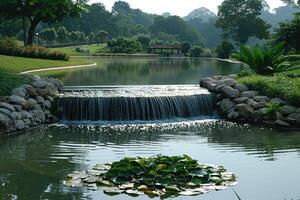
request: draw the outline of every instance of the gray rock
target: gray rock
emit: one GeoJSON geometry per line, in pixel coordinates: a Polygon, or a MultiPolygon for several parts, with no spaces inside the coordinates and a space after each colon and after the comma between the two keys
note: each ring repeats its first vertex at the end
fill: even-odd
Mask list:
{"type": "Polygon", "coordinates": [[[48,93],[48,89],[47,88],[43,89],[38,88],[36,91],[37,91],[37,95],[45,97],[43,96],[46,96],[48,93]]]}
{"type": "Polygon", "coordinates": [[[300,113],[296,113],[298,112],[291,114],[287,117],[290,119],[296,120],[295,121],[296,123],[300,125],[300,113]]]}
{"type": "Polygon", "coordinates": [[[62,91],[64,87],[64,86],[63,82],[57,79],[50,78],[48,81],[48,82],[53,84],[54,86],[55,84],[55,88],[56,87],[58,91],[62,91]]]}
{"type": "Polygon", "coordinates": [[[45,101],[43,97],[39,96],[36,96],[36,99],[39,104],[44,104],[45,101]]]}
{"type": "Polygon", "coordinates": [[[205,78],[200,81],[200,86],[206,88],[208,87],[206,86],[210,83],[215,83],[215,80],[209,77],[207,78],[205,78]]]}
{"type": "Polygon", "coordinates": [[[28,127],[31,125],[31,120],[26,118],[24,119],[23,120],[25,124],[27,128],[28,127]]]}
{"type": "Polygon", "coordinates": [[[23,105],[23,107],[27,110],[32,110],[37,105],[37,101],[35,99],[31,98],[29,98],[23,105]]]}
{"type": "Polygon", "coordinates": [[[46,120],[45,113],[43,111],[39,110],[33,110],[32,112],[36,118],[40,120],[41,122],[45,122],[46,120]]]}
{"type": "Polygon", "coordinates": [[[291,125],[281,120],[278,120],[278,118],[275,122],[275,124],[281,126],[285,127],[289,127],[291,125]]]}
{"type": "Polygon", "coordinates": [[[229,77],[227,78],[234,79],[238,77],[237,74],[231,74],[226,76],[229,77]]]}
{"type": "Polygon", "coordinates": [[[252,98],[256,96],[257,96],[257,91],[248,91],[241,93],[241,96],[244,97],[252,98]]]}
{"type": "Polygon", "coordinates": [[[235,108],[239,113],[240,116],[248,120],[249,120],[250,116],[252,116],[252,114],[254,110],[252,107],[246,104],[237,104],[235,107],[235,108]]]}
{"type": "Polygon", "coordinates": [[[14,105],[13,107],[12,105],[5,102],[0,102],[0,108],[4,108],[10,110],[11,112],[15,111],[14,105]]]}
{"type": "Polygon", "coordinates": [[[1,113],[0,114],[0,129],[6,129],[10,126],[11,120],[9,117],[1,113]]]}
{"type": "Polygon", "coordinates": [[[224,88],[223,86],[223,92],[225,95],[226,96],[230,98],[235,98],[239,97],[240,93],[239,90],[233,88],[229,86],[225,86],[224,88]]]}
{"type": "Polygon", "coordinates": [[[21,110],[22,112],[22,105],[13,105],[16,111],[20,112],[21,110]]]}
{"type": "Polygon", "coordinates": [[[220,93],[218,94],[217,95],[217,101],[221,101],[224,97],[225,96],[221,93],[220,93]]]}
{"type": "Polygon", "coordinates": [[[23,118],[26,119],[26,118],[29,119],[33,117],[33,114],[29,112],[25,111],[21,111],[22,120],[23,118]]]}
{"type": "Polygon", "coordinates": [[[59,92],[58,91],[55,85],[51,83],[48,83],[46,87],[47,91],[48,90],[47,94],[51,96],[57,96],[59,92]]]}
{"type": "Polygon", "coordinates": [[[270,100],[270,98],[266,96],[255,96],[253,99],[258,102],[264,101],[265,102],[269,102],[270,100]]]}
{"type": "Polygon", "coordinates": [[[254,108],[258,109],[266,107],[267,103],[268,102],[262,101],[260,102],[259,102],[253,106],[256,107],[254,108]]]}
{"type": "Polygon", "coordinates": [[[220,108],[224,113],[231,109],[235,106],[235,103],[230,100],[231,99],[225,98],[227,99],[223,99],[220,103],[220,108]]]}
{"type": "MultiPolygon", "coordinates": [[[[212,83],[207,83],[206,87],[208,90],[213,92],[216,91],[216,84],[212,83]]],[[[56,94],[52,94],[48,93],[52,96],[54,96],[58,95],[58,93],[56,94]]]]}
{"type": "Polygon", "coordinates": [[[17,120],[15,124],[15,126],[17,130],[21,130],[25,129],[25,123],[21,120],[17,120]]]}
{"type": "Polygon", "coordinates": [[[236,83],[237,85],[237,82],[235,80],[228,78],[226,79],[225,79],[218,81],[218,83],[216,84],[220,85],[221,84],[233,87],[236,83]]]}
{"type": "Polygon", "coordinates": [[[38,79],[34,81],[30,84],[35,88],[45,88],[47,86],[47,82],[45,80],[41,79],[38,79]]]}
{"type": "Polygon", "coordinates": [[[10,116],[13,120],[21,120],[22,116],[20,112],[12,112],[10,116]]]}
{"type": "Polygon", "coordinates": [[[275,115],[276,119],[280,120],[284,120],[285,119],[281,113],[277,111],[276,110],[275,115]]]}
{"type": "Polygon", "coordinates": [[[9,110],[4,108],[0,108],[0,113],[4,114],[9,117],[11,113],[11,111],[9,110]]]}
{"type": "Polygon", "coordinates": [[[289,115],[296,112],[297,108],[292,106],[283,106],[280,111],[283,115],[289,115]]]}
{"type": "Polygon", "coordinates": [[[248,97],[241,97],[234,99],[234,102],[238,104],[242,103],[246,103],[249,99],[248,97]]]}
{"type": "Polygon", "coordinates": [[[54,98],[50,96],[46,96],[45,99],[50,101],[51,102],[55,101],[54,100],[54,98]]]}
{"type": "Polygon", "coordinates": [[[25,99],[19,96],[13,95],[9,97],[9,102],[15,104],[22,105],[27,101],[25,99]]]}
{"type": "Polygon", "coordinates": [[[256,106],[257,102],[252,99],[248,99],[247,103],[248,105],[253,107],[254,109],[256,106]]]}
{"type": "Polygon", "coordinates": [[[28,93],[26,88],[22,87],[19,87],[12,90],[12,95],[14,95],[19,96],[23,98],[27,98],[28,97],[28,93]]]}
{"type": "Polygon", "coordinates": [[[285,103],[287,102],[279,98],[274,98],[270,100],[270,103],[283,105],[287,104],[285,103]]]}
{"type": "Polygon", "coordinates": [[[44,103],[44,107],[47,109],[51,109],[52,104],[51,103],[49,100],[46,100],[44,103]]]}
{"type": "Polygon", "coordinates": [[[225,85],[221,84],[219,85],[217,85],[215,89],[217,92],[222,92],[225,85]]]}
{"type": "Polygon", "coordinates": [[[226,116],[230,119],[237,119],[239,117],[239,113],[234,111],[232,111],[226,116]]]}
{"type": "Polygon", "coordinates": [[[251,117],[254,121],[258,122],[262,120],[263,119],[263,115],[264,115],[262,111],[263,110],[256,110],[252,112],[251,117]]]}
{"type": "Polygon", "coordinates": [[[249,90],[249,89],[246,85],[242,84],[236,84],[234,87],[240,91],[241,93],[249,90]]]}

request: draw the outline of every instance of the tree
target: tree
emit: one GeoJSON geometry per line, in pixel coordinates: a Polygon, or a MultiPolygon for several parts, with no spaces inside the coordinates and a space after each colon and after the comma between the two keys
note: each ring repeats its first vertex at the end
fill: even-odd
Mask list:
{"type": "Polygon", "coordinates": [[[293,20],[281,23],[278,29],[275,29],[275,39],[276,43],[279,43],[284,42],[286,50],[294,49],[299,52],[300,52],[300,14],[296,14],[293,20]]]}
{"type": "Polygon", "coordinates": [[[53,28],[48,28],[43,30],[39,33],[39,37],[49,43],[50,42],[52,42],[56,40],[57,36],[56,30],[53,28]]]}
{"type": "Polygon", "coordinates": [[[191,48],[191,44],[189,42],[185,42],[183,43],[182,44],[182,53],[186,55],[187,54],[188,54],[191,48]]]}
{"type": "Polygon", "coordinates": [[[217,57],[220,58],[225,59],[229,58],[229,57],[233,52],[235,49],[235,47],[227,40],[223,40],[221,44],[216,48],[217,57]]]}
{"type": "Polygon", "coordinates": [[[109,33],[108,35],[108,32],[107,32],[103,30],[98,32],[97,33],[95,37],[96,39],[97,44],[98,43],[105,43],[107,41],[109,33]]]}
{"type": "Polygon", "coordinates": [[[190,57],[200,57],[203,51],[203,48],[199,46],[197,46],[193,47],[190,51],[190,57]]]}
{"type": "Polygon", "coordinates": [[[136,40],[140,42],[142,45],[144,50],[148,49],[149,45],[150,45],[151,37],[149,35],[145,34],[140,34],[136,36],[136,40]]]}
{"type": "Polygon", "coordinates": [[[270,25],[260,18],[263,6],[261,0],[226,0],[217,8],[219,9],[218,14],[219,17],[216,23],[216,26],[223,29],[225,36],[229,36],[233,39],[239,44],[245,44],[250,37],[256,37],[260,39],[263,39],[268,37],[270,25]]]}
{"type": "Polygon", "coordinates": [[[58,1],[50,0],[0,0],[0,15],[11,18],[21,18],[25,19],[25,18],[29,21],[30,25],[28,31],[27,45],[31,45],[33,43],[34,35],[36,27],[42,22],[48,22],[61,20],[64,16],[78,16],[85,10],[86,4],[86,0],[75,0],[77,1],[69,0],[56,0],[58,1]]]}
{"type": "Polygon", "coordinates": [[[300,8],[300,0],[281,0],[284,2],[294,6],[295,7],[300,8]]]}
{"type": "Polygon", "coordinates": [[[59,27],[57,30],[57,41],[61,43],[66,43],[68,40],[70,35],[66,28],[64,27],[59,27]]]}

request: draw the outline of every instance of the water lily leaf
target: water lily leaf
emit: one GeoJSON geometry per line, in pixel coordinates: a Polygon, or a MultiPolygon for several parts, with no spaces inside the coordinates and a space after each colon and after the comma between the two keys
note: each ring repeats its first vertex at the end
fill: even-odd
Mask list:
{"type": "Polygon", "coordinates": [[[125,191],[123,191],[116,187],[112,187],[110,188],[106,188],[102,191],[106,194],[112,196],[118,195],[124,192],[125,191]]]}
{"type": "Polygon", "coordinates": [[[114,185],[108,181],[103,180],[99,179],[96,181],[96,183],[97,185],[102,186],[112,187],[114,185]]]}
{"type": "Polygon", "coordinates": [[[106,171],[106,172],[111,169],[111,166],[110,166],[106,164],[98,164],[94,166],[93,169],[96,170],[102,171],[106,171]]]}
{"type": "Polygon", "coordinates": [[[137,188],[139,191],[143,191],[148,189],[148,187],[146,185],[142,185],[137,188]]]}
{"type": "Polygon", "coordinates": [[[82,181],[80,180],[82,179],[69,179],[71,180],[64,181],[63,184],[69,187],[82,187],[83,185],[82,181]]]}
{"type": "Polygon", "coordinates": [[[137,196],[145,194],[144,193],[140,191],[136,190],[128,189],[130,190],[126,190],[126,194],[130,195],[131,196],[137,196]]]}
{"type": "Polygon", "coordinates": [[[159,196],[159,193],[154,190],[147,189],[147,190],[142,191],[147,195],[151,197],[154,197],[159,196]]]}
{"type": "Polygon", "coordinates": [[[178,193],[182,191],[177,187],[175,186],[166,186],[165,189],[167,193],[178,193]]]}
{"type": "Polygon", "coordinates": [[[96,184],[88,184],[87,187],[88,185],[88,190],[90,190],[94,191],[98,190],[98,188],[96,184]]]}
{"type": "Polygon", "coordinates": [[[89,177],[83,180],[84,183],[92,184],[93,183],[97,183],[95,182],[99,179],[96,177],[93,176],[89,177]]]}
{"type": "Polygon", "coordinates": [[[157,166],[157,170],[162,170],[167,168],[167,165],[165,164],[158,164],[157,166]]]}
{"type": "Polygon", "coordinates": [[[134,187],[134,183],[126,183],[128,184],[123,184],[118,186],[121,190],[132,189],[134,187]]]}
{"type": "Polygon", "coordinates": [[[106,173],[98,170],[96,170],[90,169],[92,170],[87,170],[87,173],[88,175],[99,176],[104,173],[106,173]]]}
{"type": "Polygon", "coordinates": [[[182,191],[179,193],[180,195],[187,196],[193,196],[201,194],[201,192],[189,189],[188,190],[182,191]]]}

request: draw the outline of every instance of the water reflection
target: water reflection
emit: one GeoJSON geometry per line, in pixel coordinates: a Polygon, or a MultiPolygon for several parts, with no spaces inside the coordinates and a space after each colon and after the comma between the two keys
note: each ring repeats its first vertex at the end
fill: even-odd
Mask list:
{"type": "MultiPolygon", "coordinates": [[[[253,170],[263,181],[257,182],[255,187],[274,187],[264,182],[285,178],[290,180],[290,186],[284,191],[289,191],[289,195],[298,195],[294,185],[299,185],[300,181],[294,177],[300,163],[299,155],[300,143],[299,133],[283,133],[269,129],[263,129],[246,125],[242,125],[221,121],[215,121],[199,122],[195,121],[175,123],[138,125],[104,125],[100,127],[72,125],[68,126],[41,127],[22,135],[0,140],[0,181],[0,197],[5,197],[9,194],[15,194],[21,199],[131,199],[130,197],[120,196],[114,198],[105,196],[100,192],[91,192],[83,188],[77,189],[71,189],[64,187],[61,183],[68,173],[75,170],[83,170],[97,163],[111,162],[127,156],[149,156],[162,153],[167,155],[188,154],[201,162],[208,163],[221,164],[238,175],[240,183],[237,189],[247,198],[251,199],[253,186],[247,184],[253,180],[257,180],[253,174],[247,170],[251,165],[253,170]],[[289,169],[285,173],[283,178],[280,174],[275,178],[273,174],[283,169],[289,163],[289,169]],[[254,166],[262,171],[254,170],[254,166]],[[270,163],[277,163],[275,167],[270,163]]],[[[211,194],[200,198],[217,199],[226,199],[225,196],[234,198],[231,191],[225,191],[211,194]]],[[[262,198],[267,199],[269,193],[262,190],[260,194],[262,198]]],[[[283,191],[274,190],[275,195],[281,197],[283,191]]],[[[192,197],[183,197],[177,199],[197,199],[192,197]]],[[[145,196],[137,199],[147,199],[145,196]]]]}
{"type": "Polygon", "coordinates": [[[97,66],[88,68],[79,68],[71,70],[61,71],[53,71],[38,73],[38,75],[45,75],[61,79],[67,86],[88,85],[153,85],[176,84],[198,84],[199,80],[203,77],[214,75],[225,75],[236,72],[240,67],[240,65],[211,59],[169,58],[130,58],[126,59],[122,58],[113,58],[91,57],[90,60],[97,63],[97,66]]]}

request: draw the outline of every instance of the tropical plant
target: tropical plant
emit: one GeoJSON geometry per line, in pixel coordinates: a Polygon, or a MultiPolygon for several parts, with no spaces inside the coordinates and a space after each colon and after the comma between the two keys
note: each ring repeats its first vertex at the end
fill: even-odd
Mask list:
{"type": "Polygon", "coordinates": [[[220,58],[225,59],[229,58],[229,57],[233,52],[235,49],[235,47],[227,40],[223,40],[221,44],[218,45],[216,49],[217,57],[220,58]]]}
{"type": "Polygon", "coordinates": [[[267,45],[262,49],[261,50],[258,44],[253,48],[243,45],[239,53],[236,53],[232,54],[232,57],[248,65],[255,73],[265,75],[270,75],[275,73],[287,71],[292,70],[298,68],[300,68],[300,66],[294,66],[284,61],[286,61],[286,57],[284,55],[284,43],[280,43],[273,48],[267,45]]]}

